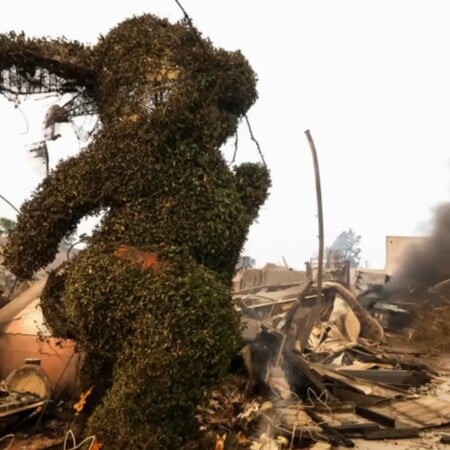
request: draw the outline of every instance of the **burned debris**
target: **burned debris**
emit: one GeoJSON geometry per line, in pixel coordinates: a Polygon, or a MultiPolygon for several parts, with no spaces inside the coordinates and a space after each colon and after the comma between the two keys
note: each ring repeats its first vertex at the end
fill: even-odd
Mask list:
{"type": "MultiPolygon", "coordinates": [[[[314,442],[320,441],[331,446],[354,447],[353,439],[396,439],[417,437],[422,430],[450,423],[450,402],[427,395],[418,395],[416,389],[431,381],[435,372],[416,360],[392,357],[386,350],[386,335],[379,322],[360,305],[354,292],[338,281],[324,282],[321,298],[317,298],[316,285],[307,280],[305,282],[248,288],[234,293],[233,299],[245,326],[243,332],[247,343],[241,353],[247,378],[246,390],[253,396],[240,398],[234,402],[239,413],[233,415],[234,422],[226,422],[235,439],[250,438],[252,449],[313,448],[314,442]]],[[[219,431],[208,411],[200,417],[203,427],[219,431]]],[[[218,406],[213,397],[210,405],[218,406]]]]}
{"type": "MultiPolygon", "coordinates": [[[[450,203],[445,203],[436,208],[431,235],[424,237],[416,237],[411,240],[404,238],[403,249],[394,260],[388,272],[368,275],[361,272],[357,284],[359,288],[358,299],[371,313],[378,318],[385,328],[392,330],[401,330],[408,329],[416,346],[438,350],[446,350],[450,342],[447,337],[449,328],[450,308],[450,291],[449,287],[450,273],[450,203]]],[[[392,238],[387,242],[392,244],[396,241],[392,238]]]]}
{"type": "MultiPolygon", "coordinates": [[[[450,424],[450,402],[433,394],[426,386],[435,386],[439,378],[437,372],[410,354],[397,355],[389,344],[390,332],[359,303],[354,288],[326,276],[319,298],[315,283],[302,272],[268,266],[257,275],[258,269],[245,269],[250,276],[235,276],[232,304],[242,324],[242,344],[236,347],[230,373],[214,384],[207,397],[198,401],[193,411],[195,425],[186,437],[185,449],[208,449],[225,448],[258,450],[262,449],[347,448],[368,448],[360,442],[383,439],[416,439],[425,431],[450,424]]],[[[67,358],[59,367],[50,364],[45,355],[54,351],[47,346],[41,353],[41,367],[49,376],[52,392],[52,399],[43,399],[20,397],[22,411],[11,409],[7,421],[3,420],[5,434],[27,418],[26,423],[34,423],[40,417],[40,432],[23,436],[34,436],[37,442],[61,443],[67,436],[67,428],[75,426],[74,418],[81,418],[73,408],[74,400],[70,402],[62,422],[60,412],[56,422],[54,397],[60,395],[62,374],[72,374],[72,389],[76,383],[81,354],[75,347],[59,347],[57,359],[67,358]],[[72,360],[69,352],[77,352],[72,360]],[[48,430],[59,423],[53,431],[48,430]]],[[[19,338],[23,340],[24,331],[19,323],[41,323],[35,312],[45,282],[43,278],[24,293],[11,300],[0,312],[5,327],[0,346],[0,357],[7,358],[3,339],[9,339],[9,346],[18,349],[19,338]]],[[[144,266],[154,267],[164,263],[156,255],[131,247],[121,247],[115,251],[119,259],[140,270],[144,266]]],[[[95,402],[96,383],[83,401],[88,411],[95,402]]],[[[83,439],[78,432],[73,438],[77,442],[83,439]]],[[[75,388],[78,393],[85,388],[79,385],[75,388]]],[[[201,318],[211,320],[203,312],[201,318]]],[[[15,438],[18,443],[21,439],[19,433],[15,438]]],[[[446,283],[437,287],[444,290],[446,283]]],[[[95,435],[84,434],[85,439],[95,435]]],[[[15,365],[22,366],[23,360],[15,365]]]]}
{"type": "MultiPolygon", "coordinates": [[[[392,439],[417,439],[423,431],[450,424],[450,403],[427,390],[426,386],[433,386],[439,379],[436,372],[421,361],[407,355],[398,356],[389,344],[389,334],[358,302],[353,290],[340,281],[325,280],[319,299],[315,283],[299,272],[270,268],[261,279],[255,272],[259,269],[247,269],[253,281],[262,281],[265,285],[252,287],[241,277],[242,290],[236,280],[232,298],[234,307],[243,325],[242,332],[243,343],[233,358],[231,373],[214,385],[206,399],[198,402],[194,412],[197,431],[192,431],[183,449],[210,449],[223,448],[260,450],[264,449],[367,448],[369,440],[392,439]]],[[[4,322],[15,323],[18,318],[30,322],[28,314],[36,308],[35,301],[39,297],[45,279],[32,286],[29,291],[11,301],[8,308],[2,308],[4,322]]],[[[131,265],[156,265],[155,255],[128,247],[117,250],[131,265]]],[[[57,430],[57,434],[42,434],[43,426],[36,442],[61,443],[76,414],[73,409],[57,430]]],[[[58,367],[50,367],[42,354],[42,367],[51,372],[51,384],[59,389],[57,379],[71,367],[58,367]]],[[[11,410],[13,416],[22,420],[42,408],[30,399],[29,408],[22,397],[23,412],[11,410]]],[[[54,417],[54,410],[46,405],[45,416],[54,417]]],[[[85,401],[87,409],[94,398],[93,391],[85,401]]],[[[59,358],[66,354],[60,349],[59,358]]],[[[48,419],[41,421],[47,427],[48,419]]],[[[0,355],[5,350],[0,345],[0,355]]],[[[19,339],[16,333],[11,339],[19,339]]],[[[78,433],[74,439],[81,440],[78,433]]]]}

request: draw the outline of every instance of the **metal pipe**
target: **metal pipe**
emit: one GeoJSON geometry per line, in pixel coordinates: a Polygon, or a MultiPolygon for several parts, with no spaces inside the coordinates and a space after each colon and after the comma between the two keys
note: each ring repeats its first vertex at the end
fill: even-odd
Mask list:
{"type": "Polygon", "coordinates": [[[2,195],[0,193],[0,198],[4,201],[10,206],[18,213],[20,213],[19,209],[14,206],[11,202],[2,195]]]}
{"type": "Polygon", "coordinates": [[[318,253],[318,261],[317,284],[317,300],[321,302],[322,288],[323,264],[324,242],[323,217],[323,212],[321,191],[321,187],[319,167],[316,149],[310,131],[306,129],[305,133],[309,143],[313,159],[315,178],[316,191],[317,203],[319,248],[318,253]]]}

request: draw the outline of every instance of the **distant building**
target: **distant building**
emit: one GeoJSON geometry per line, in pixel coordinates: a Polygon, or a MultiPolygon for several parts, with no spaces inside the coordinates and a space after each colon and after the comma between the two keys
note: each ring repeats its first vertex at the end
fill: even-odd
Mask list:
{"type": "Polygon", "coordinates": [[[406,250],[412,246],[423,244],[426,241],[427,237],[421,236],[386,236],[386,259],[385,272],[390,275],[396,270],[401,262],[402,256],[406,250]]]}

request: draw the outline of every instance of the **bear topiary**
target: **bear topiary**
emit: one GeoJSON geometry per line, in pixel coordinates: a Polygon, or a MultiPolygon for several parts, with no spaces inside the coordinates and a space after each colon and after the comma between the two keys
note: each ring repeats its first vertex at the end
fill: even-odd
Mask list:
{"type": "Polygon", "coordinates": [[[230,360],[240,345],[240,325],[230,298],[231,278],[249,229],[267,196],[271,181],[265,164],[245,163],[230,170],[219,148],[235,131],[239,121],[257,98],[255,74],[241,53],[217,49],[185,20],[174,24],[149,14],[124,20],[92,47],[61,39],[30,39],[14,33],[0,35],[0,91],[21,95],[46,92],[75,93],[66,110],[65,118],[88,112],[97,113],[102,125],[90,144],[76,156],[60,161],[21,208],[16,228],[11,232],[5,254],[5,265],[20,278],[26,279],[52,261],[63,237],[73,232],[83,216],[105,212],[88,245],[64,267],[50,273],[41,301],[46,321],[56,336],[75,339],[85,354],[82,382],[86,388],[94,384],[95,402],[89,412],[85,433],[94,435],[110,449],[139,448],[178,449],[193,430],[195,409],[209,387],[226,373],[230,360]]]}

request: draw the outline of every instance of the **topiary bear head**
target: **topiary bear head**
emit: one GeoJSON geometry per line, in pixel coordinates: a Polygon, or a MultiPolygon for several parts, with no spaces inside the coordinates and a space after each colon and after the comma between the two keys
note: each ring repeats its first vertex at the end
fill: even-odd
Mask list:
{"type": "Polygon", "coordinates": [[[185,23],[170,24],[167,20],[148,15],[127,19],[108,33],[93,50],[95,56],[94,63],[96,94],[100,117],[103,123],[122,121],[126,122],[149,121],[152,127],[166,130],[166,135],[171,135],[179,140],[194,134],[193,139],[218,145],[235,132],[238,118],[246,112],[256,99],[255,76],[247,61],[240,52],[230,52],[214,48],[208,40],[202,39],[196,31],[185,23]]]}

